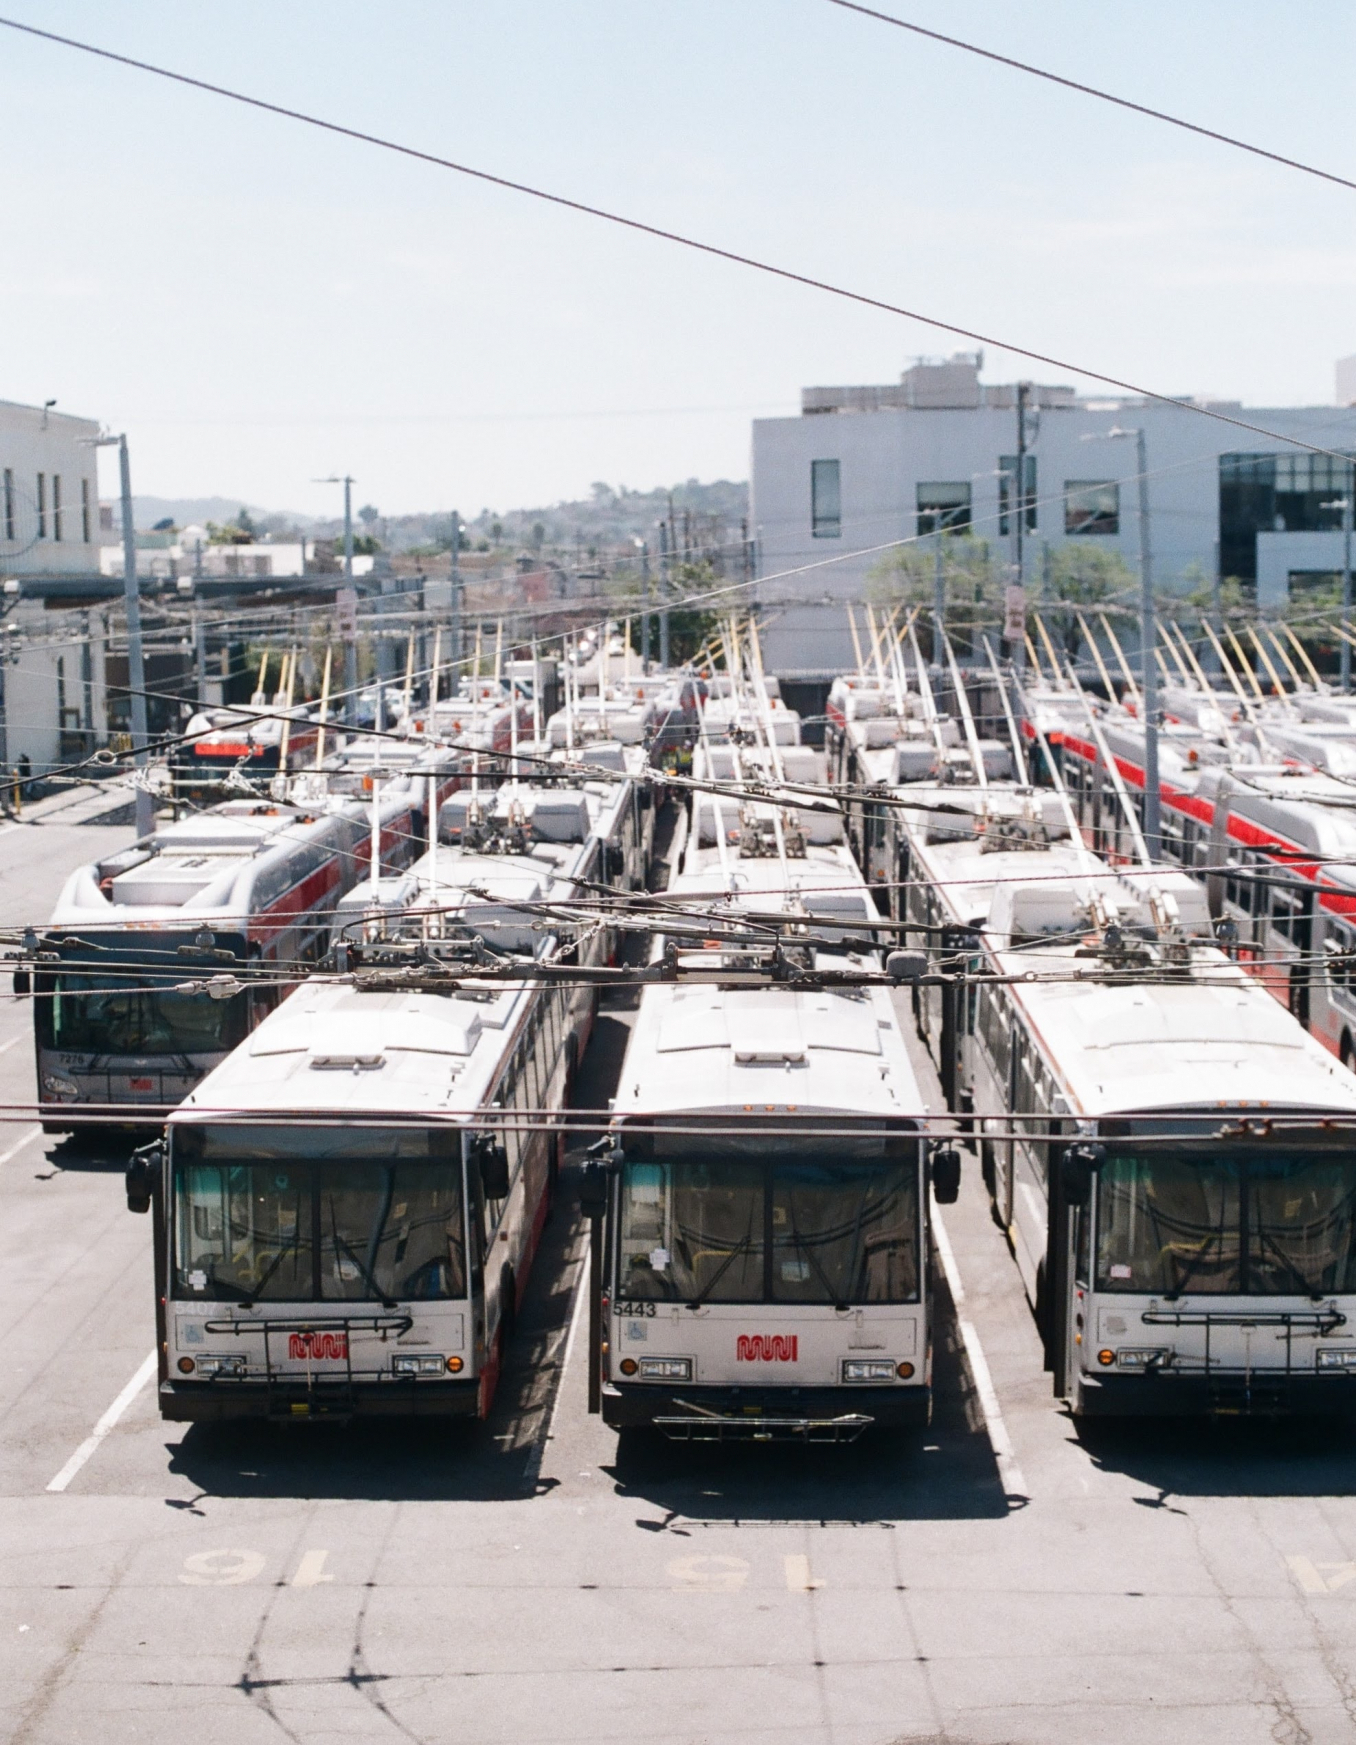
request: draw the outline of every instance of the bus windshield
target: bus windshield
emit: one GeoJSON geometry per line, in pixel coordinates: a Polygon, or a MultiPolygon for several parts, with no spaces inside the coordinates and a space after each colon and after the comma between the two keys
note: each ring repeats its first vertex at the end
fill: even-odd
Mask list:
{"type": "Polygon", "coordinates": [[[765,1302],[832,1304],[917,1301],[919,1288],[919,1173],[917,1141],[769,1138],[716,1148],[699,1138],[656,1134],[653,1159],[627,1161],[621,1179],[619,1297],[724,1303],[765,1302]]]}
{"type": "Polygon", "coordinates": [[[1277,1154],[1149,1151],[1112,1153],[1098,1174],[1096,1283],[1098,1290],[1178,1294],[1324,1295],[1356,1291],[1356,1153],[1336,1150],[1291,1151],[1277,1154]]]}
{"type": "Polygon", "coordinates": [[[421,1129],[196,1127],[176,1129],[174,1140],[174,1296],[179,1299],[277,1302],[442,1300],[467,1295],[460,1136],[421,1129]]]}
{"type": "Polygon", "coordinates": [[[129,975],[59,973],[52,980],[47,1027],[51,1047],[65,1051],[114,1055],[176,1054],[225,1054],[248,1034],[248,995],[244,991],[218,1001],[205,994],[181,994],[164,987],[148,987],[142,980],[129,975]]]}

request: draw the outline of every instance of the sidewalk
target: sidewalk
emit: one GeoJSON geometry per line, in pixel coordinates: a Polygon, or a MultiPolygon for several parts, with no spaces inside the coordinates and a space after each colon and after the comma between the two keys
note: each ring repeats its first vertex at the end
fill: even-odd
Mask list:
{"type": "Polygon", "coordinates": [[[79,783],[36,801],[24,801],[20,815],[8,814],[9,824],[18,826],[39,825],[50,821],[70,825],[95,821],[112,822],[109,814],[126,811],[130,814],[134,804],[134,792],[125,782],[108,781],[97,783],[79,783]]]}

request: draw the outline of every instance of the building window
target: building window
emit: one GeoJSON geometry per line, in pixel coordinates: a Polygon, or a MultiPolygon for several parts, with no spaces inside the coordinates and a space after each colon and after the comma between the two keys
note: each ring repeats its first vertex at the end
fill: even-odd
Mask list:
{"type": "Polygon", "coordinates": [[[3,475],[3,520],[5,541],[12,542],[16,541],[16,514],[15,487],[13,470],[5,467],[3,475]]]}
{"type": "Polygon", "coordinates": [[[1116,535],[1119,531],[1119,486],[1116,482],[1074,480],[1065,482],[1065,535],[1116,535]]]}
{"type": "Polygon", "coordinates": [[[812,460],[811,467],[812,518],[812,536],[816,538],[836,538],[841,536],[841,506],[840,461],[834,460],[812,460]]]}
{"type": "MultiPolygon", "coordinates": [[[[1003,536],[1011,534],[1010,498],[1018,472],[1018,457],[1014,455],[1000,456],[999,465],[999,535],[1003,536]]],[[[1025,514],[1025,527],[1029,532],[1037,529],[1037,468],[1035,455],[1029,453],[1024,456],[1022,502],[1025,514]]]]}
{"type": "Polygon", "coordinates": [[[91,543],[92,530],[91,525],[91,504],[90,481],[86,478],[81,479],[81,507],[82,539],[85,544],[91,543]]]}
{"type": "Polygon", "coordinates": [[[52,506],[53,536],[55,541],[61,542],[63,538],[63,521],[61,491],[61,476],[53,474],[52,479],[52,506]]]}
{"type": "Polygon", "coordinates": [[[37,487],[36,505],[37,509],[37,537],[41,539],[47,537],[46,490],[46,475],[38,472],[36,481],[37,487]]]}
{"type": "Polygon", "coordinates": [[[1253,583],[1256,579],[1256,533],[1276,531],[1304,532],[1339,529],[1343,518],[1339,504],[1347,489],[1350,465],[1341,455],[1314,455],[1298,453],[1232,453],[1219,456],[1220,572],[1253,583]]]}
{"type": "Polygon", "coordinates": [[[917,532],[919,536],[936,532],[968,530],[972,517],[971,486],[968,481],[919,483],[916,488],[917,514],[917,532]]]}

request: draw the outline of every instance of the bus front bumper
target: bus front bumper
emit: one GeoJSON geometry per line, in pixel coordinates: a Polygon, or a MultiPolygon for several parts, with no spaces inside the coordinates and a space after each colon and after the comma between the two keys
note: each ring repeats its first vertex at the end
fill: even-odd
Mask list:
{"type": "Polygon", "coordinates": [[[602,1417],[613,1428],[654,1427],[675,1441],[783,1441],[848,1442],[872,1427],[897,1429],[926,1426],[930,1415],[930,1390],[923,1386],[812,1388],[742,1387],[692,1385],[674,1389],[649,1384],[605,1383],[602,1392],[602,1417]]]}
{"type": "Polygon", "coordinates": [[[1181,1373],[1169,1369],[1135,1374],[1078,1375],[1074,1408],[1083,1417],[1233,1416],[1242,1417],[1338,1416],[1356,1419],[1356,1377],[1340,1372],[1328,1374],[1263,1369],[1181,1373]]]}
{"type": "Polygon", "coordinates": [[[470,1418],[478,1417],[480,1393],[479,1377],[428,1381],[318,1381],[308,1387],[304,1379],[264,1381],[226,1379],[202,1382],[162,1381],[159,1388],[159,1408],[162,1419],[187,1422],[219,1422],[251,1419],[278,1422],[347,1422],[355,1419],[470,1418]]]}

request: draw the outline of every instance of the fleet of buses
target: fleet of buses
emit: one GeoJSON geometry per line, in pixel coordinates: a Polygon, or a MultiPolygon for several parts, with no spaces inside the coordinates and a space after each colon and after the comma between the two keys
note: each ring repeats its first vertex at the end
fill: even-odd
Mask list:
{"type": "Polygon", "coordinates": [[[1162,844],[1145,843],[1143,725],[1131,685],[1083,696],[1071,671],[1023,678],[992,656],[963,671],[940,629],[924,649],[912,618],[902,632],[872,619],[870,652],[830,689],[822,751],[764,670],[755,627],[730,624],[688,671],[617,674],[605,643],[564,666],[562,707],[544,708],[535,650],[528,683],[465,683],[356,739],[294,709],[290,677],[258,726],[204,723],[200,743],[234,745],[226,794],[71,879],[15,982],[33,994],[41,1119],[50,1131],[109,1121],[163,1132],[128,1167],[128,1205],[153,1214],[161,1412],[173,1419],[487,1415],[565,1153],[576,1074],[603,984],[640,990],[615,1096],[583,1174],[592,1256],[587,1291],[590,1404],[612,1426],[688,1440],[833,1440],[926,1424],[931,1408],[937,1232],[968,1151],[1030,1302],[1055,1392],[1077,1416],[1349,1412],[1356,1340],[1356,790],[1356,717],[1313,676],[1283,699],[1210,687],[1182,658],[1161,745],[1162,844]],[[679,807],[663,880],[654,858],[656,805],[668,793],[679,807]],[[263,777],[254,770],[254,735],[277,751],[263,777]],[[936,1068],[921,1077],[911,1029],[936,1068]]]}

